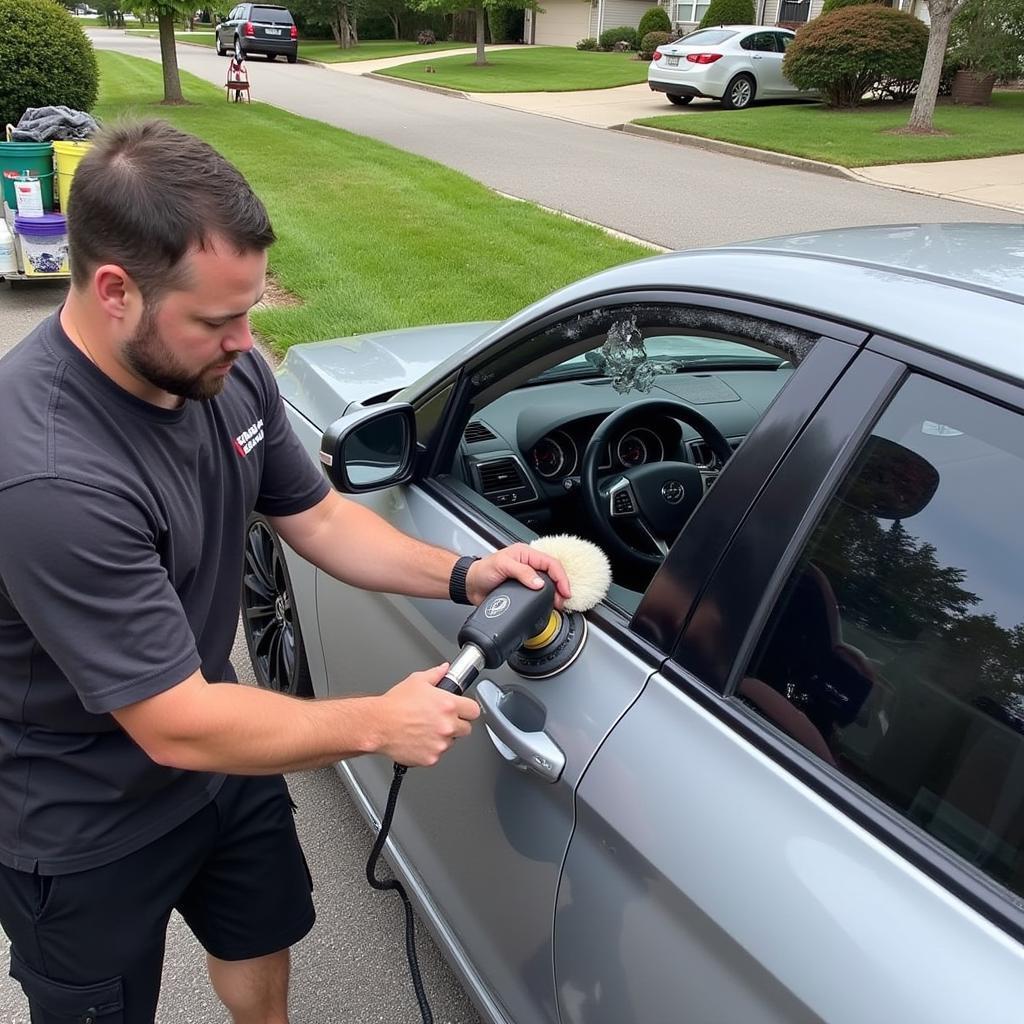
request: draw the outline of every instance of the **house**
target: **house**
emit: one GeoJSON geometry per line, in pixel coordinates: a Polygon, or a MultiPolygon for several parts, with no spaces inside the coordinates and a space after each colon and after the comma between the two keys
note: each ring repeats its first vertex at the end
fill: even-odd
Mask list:
{"type": "MultiPolygon", "coordinates": [[[[543,11],[526,11],[524,37],[527,42],[543,45],[574,46],[580,39],[599,36],[606,29],[623,26],[637,26],[643,13],[653,4],[655,0],[542,0],[543,11]]],[[[755,0],[756,23],[770,25],[780,24],[797,27],[820,14],[824,0],[755,0]]],[[[661,0],[675,26],[684,31],[691,31],[697,27],[708,8],[710,0],[661,0]]],[[[888,0],[888,5],[915,14],[928,23],[927,0],[888,0]]]]}

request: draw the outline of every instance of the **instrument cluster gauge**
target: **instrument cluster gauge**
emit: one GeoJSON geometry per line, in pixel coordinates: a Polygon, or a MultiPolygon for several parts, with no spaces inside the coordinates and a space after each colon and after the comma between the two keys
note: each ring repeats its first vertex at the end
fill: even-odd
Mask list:
{"type": "Polygon", "coordinates": [[[653,431],[644,428],[625,433],[616,444],[616,455],[621,465],[628,468],[652,462],[658,462],[664,460],[664,447],[659,437],[653,431]]]}
{"type": "Polygon", "coordinates": [[[556,431],[544,437],[535,445],[530,454],[530,462],[536,473],[545,480],[551,480],[570,475],[575,471],[578,459],[576,446],[571,437],[563,431],[556,431]]]}

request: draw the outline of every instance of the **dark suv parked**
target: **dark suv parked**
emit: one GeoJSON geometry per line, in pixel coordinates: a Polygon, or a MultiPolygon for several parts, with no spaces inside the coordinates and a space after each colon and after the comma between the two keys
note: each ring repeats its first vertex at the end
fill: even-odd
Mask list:
{"type": "Polygon", "coordinates": [[[279,54],[285,55],[290,63],[297,62],[298,44],[298,34],[291,12],[285,7],[244,3],[232,8],[227,18],[216,27],[216,49],[219,56],[238,51],[245,57],[255,53],[266,55],[268,60],[273,60],[279,54]]]}

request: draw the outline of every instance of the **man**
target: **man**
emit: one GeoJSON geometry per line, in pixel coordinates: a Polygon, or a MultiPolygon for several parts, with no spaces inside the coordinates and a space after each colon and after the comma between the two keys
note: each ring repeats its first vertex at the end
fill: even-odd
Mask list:
{"type": "Polygon", "coordinates": [[[236,628],[245,518],[254,508],[267,516],[286,543],[327,572],[360,588],[477,602],[506,577],[537,587],[539,570],[552,575],[563,599],[569,588],[558,562],[520,545],[473,562],[400,534],[372,512],[332,492],[289,428],[272,374],[253,349],[247,314],[265,290],[266,251],[275,238],[265,210],[240,174],[207,145],[158,121],[119,128],[100,138],[78,168],[70,195],[72,286],[65,305],[0,362],[0,919],[12,943],[11,971],[26,991],[35,1024],[77,1021],[146,1023],[155,1017],[168,915],[176,907],[207,950],[211,982],[237,1024],[287,1024],[288,950],[314,923],[308,872],[298,843],[282,772],[313,768],[372,751],[409,765],[433,765],[479,714],[474,701],[435,689],[447,666],[414,673],[381,696],[305,702],[255,688],[213,684],[235,678],[228,658],[236,628]],[[233,438],[262,420],[263,440],[242,453],[233,438]]]}

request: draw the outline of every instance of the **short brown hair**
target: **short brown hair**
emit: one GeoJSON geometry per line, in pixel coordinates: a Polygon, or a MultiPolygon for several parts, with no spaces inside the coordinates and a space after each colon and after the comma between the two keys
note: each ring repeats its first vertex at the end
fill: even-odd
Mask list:
{"type": "Polygon", "coordinates": [[[133,278],[147,302],[184,283],[181,260],[191,248],[203,248],[214,235],[223,237],[240,252],[263,251],[276,241],[267,211],[239,171],[207,143],[158,119],[117,125],[102,132],[79,165],[72,182],[69,201],[68,230],[72,281],[82,287],[95,268],[109,262],[120,266],[133,278]]]}

